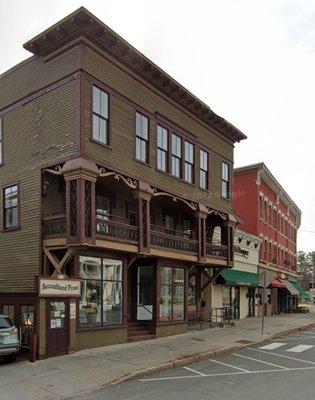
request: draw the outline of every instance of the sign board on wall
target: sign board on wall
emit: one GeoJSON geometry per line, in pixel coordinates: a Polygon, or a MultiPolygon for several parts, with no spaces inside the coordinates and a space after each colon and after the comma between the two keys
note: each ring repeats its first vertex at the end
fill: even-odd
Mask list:
{"type": "Polygon", "coordinates": [[[47,277],[38,277],[38,296],[41,297],[80,297],[81,293],[81,280],[77,279],[55,279],[47,277]]]}

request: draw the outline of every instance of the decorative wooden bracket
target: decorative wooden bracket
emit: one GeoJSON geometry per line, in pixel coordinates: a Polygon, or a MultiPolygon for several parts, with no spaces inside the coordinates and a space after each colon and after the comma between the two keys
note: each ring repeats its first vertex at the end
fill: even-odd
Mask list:
{"type": "Polygon", "coordinates": [[[69,262],[76,252],[76,249],[71,248],[67,250],[65,254],[61,260],[59,260],[55,254],[51,252],[48,248],[44,247],[43,251],[46,256],[52,264],[55,269],[54,274],[61,275],[63,274],[63,269],[68,262],[69,262]]]}

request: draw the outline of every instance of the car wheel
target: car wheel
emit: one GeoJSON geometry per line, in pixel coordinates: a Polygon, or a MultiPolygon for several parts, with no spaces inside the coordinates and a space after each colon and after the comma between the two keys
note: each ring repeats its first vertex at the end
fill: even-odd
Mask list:
{"type": "Polygon", "coordinates": [[[10,354],[3,357],[3,358],[5,362],[10,363],[16,361],[17,357],[17,353],[12,353],[10,354]]]}

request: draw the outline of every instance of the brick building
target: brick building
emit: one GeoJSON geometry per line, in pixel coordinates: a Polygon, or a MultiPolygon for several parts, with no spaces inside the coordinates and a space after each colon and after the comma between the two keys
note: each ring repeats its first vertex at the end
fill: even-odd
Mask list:
{"type": "Polygon", "coordinates": [[[285,311],[296,303],[296,299],[299,293],[295,285],[297,276],[296,272],[297,234],[301,219],[301,211],[268,169],[264,163],[260,163],[246,166],[234,170],[234,205],[236,214],[244,221],[240,229],[260,237],[262,241],[260,249],[259,262],[260,272],[266,270],[268,293],[268,314],[276,314],[285,311]]]}

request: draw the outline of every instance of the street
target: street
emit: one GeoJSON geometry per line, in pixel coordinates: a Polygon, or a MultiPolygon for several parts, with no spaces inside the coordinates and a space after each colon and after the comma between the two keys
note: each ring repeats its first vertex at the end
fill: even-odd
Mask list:
{"type": "Polygon", "coordinates": [[[131,400],[142,400],[147,399],[160,400],[173,399],[190,400],[194,398],[201,400],[205,399],[222,400],[228,399],[241,400],[253,399],[258,400],[275,399],[280,400],[287,400],[299,398],[299,400],[309,399],[314,396],[315,386],[315,330],[292,335],[245,349],[227,356],[177,368],[167,372],[145,377],[139,380],[127,382],[121,385],[101,389],[92,393],[76,396],[76,399],[93,400],[107,399],[112,400],[126,399],[131,400]]]}

